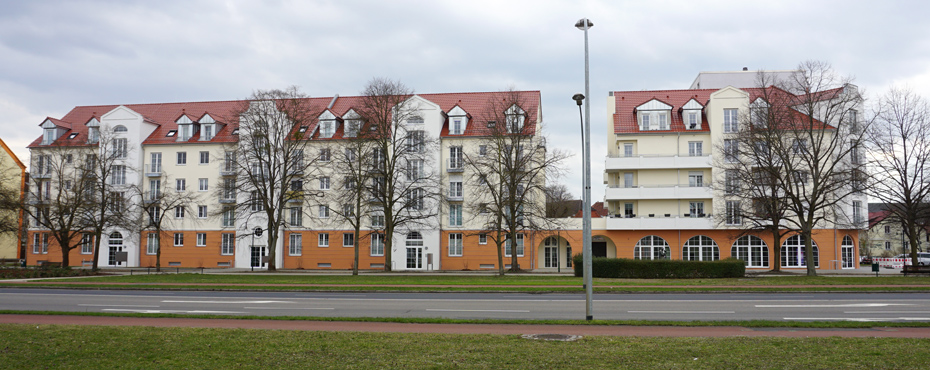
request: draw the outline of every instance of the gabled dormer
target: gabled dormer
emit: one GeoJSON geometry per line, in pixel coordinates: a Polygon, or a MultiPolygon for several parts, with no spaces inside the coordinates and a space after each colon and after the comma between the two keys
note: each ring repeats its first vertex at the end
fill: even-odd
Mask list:
{"type": "Polygon", "coordinates": [[[357,114],[354,110],[350,109],[349,111],[345,113],[342,117],[344,124],[344,132],[343,136],[349,138],[356,137],[362,125],[362,121],[361,116],[357,114]]]}
{"type": "Polygon", "coordinates": [[[182,115],[174,121],[178,126],[177,141],[186,141],[190,139],[194,133],[194,128],[193,121],[186,114],[182,113],[182,115]]]}
{"type": "Polygon", "coordinates": [[[696,100],[692,98],[686,104],[682,106],[682,121],[686,130],[700,130],[702,127],[702,114],[703,106],[696,100]]]}
{"type": "Polygon", "coordinates": [[[466,129],[469,117],[467,112],[459,106],[455,105],[447,114],[449,125],[449,135],[462,135],[466,129]]]}
{"type": "Polygon", "coordinates": [[[88,133],[87,144],[95,144],[99,142],[100,133],[99,132],[100,126],[100,122],[96,117],[92,117],[86,124],[88,129],[88,133]]]}
{"type": "Polygon", "coordinates": [[[338,125],[337,117],[327,108],[318,118],[319,122],[318,129],[320,138],[332,138],[334,135],[338,125]]]}
{"type": "Polygon", "coordinates": [[[522,132],[525,123],[526,115],[525,111],[517,105],[515,104],[508,108],[505,112],[506,124],[506,128],[508,133],[518,133],[522,132]]]}
{"type": "Polygon", "coordinates": [[[665,130],[669,130],[672,106],[654,98],[638,106],[634,109],[639,127],[640,131],[665,130]]]}
{"type": "Polygon", "coordinates": [[[47,118],[40,126],[43,130],[43,138],[41,144],[44,145],[48,145],[54,142],[61,135],[62,131],[59,127],[52,122],[52,120],[47,118]]]}
{"type": "Polygon", "coordinates": [[[200,125],[200,130],[201,134],[199,140],[200,141],[207,141],[211,140],[215,136],[219,129],[216,121],[206,112],[198,121],[200,125]]]}

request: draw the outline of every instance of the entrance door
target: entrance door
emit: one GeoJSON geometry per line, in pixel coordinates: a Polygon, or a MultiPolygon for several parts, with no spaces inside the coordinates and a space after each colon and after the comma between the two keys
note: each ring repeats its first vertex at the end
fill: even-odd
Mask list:
{"type": "Polygon", "coordinates": [[[558,267],[558,247],[554,246],[544,247],[544,267],[550,268],[554,268],[558,267]]]}
{"type": "Polygon", "coordinates": [[[251,248],[251,267],[257,267],[261,268],[266,266],[261,259],[266,255],[266,247],[262,246],[261,247],[253,246],[251,248]]]}
{"type": "Polygon", "coordinates": [[[406,269],[422,269],[422,261],[423,247],[406,247],[406,269]]]}
{"type": "Polygon", "coordinates": [[[607,256],[607,243],[605,242],[593,242],[592,240],[592,256],[595,257],[602,257],[606,258],[607,256]]]}
{"type": "Polygon", "coordinates": [[[122,262],[117,262],[116,252],[122,252],[123,248],[123,236],[118,232],[114,232],[109,235],[108,240],[109,251],[108,256],[108,266],[115,266],[122,265],[122,262]]]}
{"type": "Polygon", "coordinates": [[[842,264],[842,268],[845,269],[850,268],[854,268],[854,248],[850,246],[843,246],[841,249],[842,264]]]}

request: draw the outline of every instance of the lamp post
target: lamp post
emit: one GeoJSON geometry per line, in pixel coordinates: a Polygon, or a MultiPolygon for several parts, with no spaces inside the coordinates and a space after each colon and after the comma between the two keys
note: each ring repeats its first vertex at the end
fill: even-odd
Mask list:
{"type": "MultiPolygon", "coordinates": [[[[590,158],[590,104],[585,101],[584,130],[582,137],[584,145],[583,198],[583,278],[586,296],[586,320],[593,320],[593,306],[592,298],[593,294],[592,275],[591,217],[590,158]]],[[[576,94],[573,98],[580,107],[585,96],[590,97],[588,38],[588,29],[594,26],[588,18],[584,18],[575,23],[575,27],[584,31],[585,49],[585,95],[576,94]]]]}

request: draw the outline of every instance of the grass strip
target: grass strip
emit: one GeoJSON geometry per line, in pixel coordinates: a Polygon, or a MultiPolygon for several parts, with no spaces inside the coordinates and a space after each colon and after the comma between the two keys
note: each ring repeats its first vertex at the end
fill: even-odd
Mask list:
{"type": "Polygon", "coordinates": [[[755,320],[739,321],[735,320],[703,321],[664,321],[630,320],[530,320],[504,319],[469,319],[423,318],[367,317],[329,317],[295,316],[220,315],[202,314],[140,313],[69,312],[61,311],[34,311],[0,310],[0,314],[79,316],[124,317],[220,319],[245,320],[321,321],[344,322],[372,322],[448,324],[483,324],[494,325],[505,324],[528,325],[598,325],[621,326],[670,326],[693,327],[728,326],[758,328],[839,328],[858,329],[880,327],[930,327],[930,322],[865,322],[843,321],[787,321],[755,320]]]}
{"type": "Polygon", "coordinates": [[[124,327],[96,327],[57,325],[24,325],[0,324],[0,369],[46,368],[53,369],[85,368],[92,369],[144,368],[148,369],[215,368],[267,369],[272,368],[355,369],[540,369],[584,368],[595,369],[720,369],[743,368],[828,369],[871,369],[876,368],[925,369],[930,340],[894,338],[794,338],[759,337],[745,338],[686,338],[586,337],[574,342],[553,342],[525,340],[516,335],[470,335],[290,331],[243,329],[124,327]]]}

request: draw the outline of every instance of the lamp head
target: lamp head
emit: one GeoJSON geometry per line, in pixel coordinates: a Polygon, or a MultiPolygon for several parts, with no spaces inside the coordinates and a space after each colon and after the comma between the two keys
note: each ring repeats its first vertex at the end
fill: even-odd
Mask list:
{"type": "Polygon", "coordinates": [[[589,29],[593,27],[593,22],[592,22],[586,18],[585,18],[578,20],[574,26],[580,30],[584,30],[587,28],[589,29]],[[585,27],[585,22],[587,22],[587,27],[585,27]]]}
{"type": "Polygon", "coordinates": [[[577,94],[573,95],[572,99],[575,100],[578,106],[581,106],[583,101],[585,98],[584,94],[578,93],[577,94]]]}

